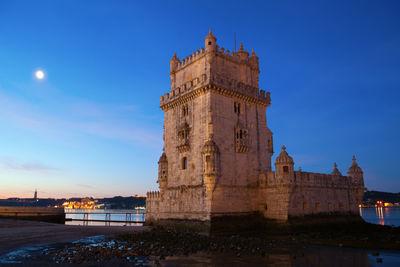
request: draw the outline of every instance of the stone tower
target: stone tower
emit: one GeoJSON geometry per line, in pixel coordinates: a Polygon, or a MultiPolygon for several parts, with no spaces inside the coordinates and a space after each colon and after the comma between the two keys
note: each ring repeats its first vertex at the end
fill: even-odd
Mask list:
{"type": "Polygon", "coordinates": [[[171,91],[161,97],[160,105],[164,113],[164,152],[159,161],[159,182],[160,192],[149,192],[147,202],[159,203],[157,209],[148,210],[146,220],[171,219],[191,219],[209,221],[213,216],[243,214],[257,211],[257,203],[258,177],[260,172],[271,171],[272,135],[266,124],[266,109],[270,103],[269,93],[259,89],[258,79],[259,71],[258,58],[253,50],[250,56],[241,43],[239,51],[232,52],[217,45],[215,36],[210,32],[205,38],[205,49],[201,48],[184,59],[179,59],[175,54],[170,61],[171,91]]]}
{"type": "Polygon", "coordinates": [[[356,164],[355,157],[346,177],[342,175],[335,164],[331,174],[313,173],[300,170],[295,171],[293,158],[289,155],[284,145],[275,162],[275,172],[271,168],[271,157],[273,153],[272,133],[267,126],[266,110],[270,103],[270,94],[259,88],[259,64],[257,56],[252,49],[251,54],[244,49],[242,43],[239,50],[232,52],[217,45],[217,40],[211,31],[205,38],[205,49],[201,48],[185,58],[179,59],[175,53],[170,62],[171,91],[160,97],[160,106],[164,113],[164,145],[163,152],[158,162],[159,166],[158,180],[160,191],[148,193],[146,203],[146,222],[185,220],[209,222],[218,217],[257,214],[265,218],[285,221],[295,218],[313,215],[344,216],[358,216],[358,206],[361,202],[365,190],[362,169],[356,164]]]}

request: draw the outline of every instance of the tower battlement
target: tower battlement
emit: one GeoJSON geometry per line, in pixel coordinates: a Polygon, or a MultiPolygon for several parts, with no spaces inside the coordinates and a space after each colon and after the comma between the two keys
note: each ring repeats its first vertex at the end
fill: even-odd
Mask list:
{"type": "MultiPolygon", "coordinates": [[[[243,44],[240,45],[240,50],[236,51],[231,51],[228,49],[223,48],[225,47],[220,47],[216,44],[216,51],[208,51],[234,63],[239,64],[246,64],[251,68],[255,70],[259,71],[258,58],[255,54],[252,48],[252,53],[249,57],[249,52],[243,49],[243,44]]],[[[187,66],[195,62],[206,54],[206,52],[202,46],[199,51],[197,50],[185,58],[179,59],[179,57],[175,55],[177,63],[171,66],[171,73],[179,71],[183,69],[187,66]]]]}
{"type": "Polygon", "coordinates": [[[170,62],[170,66],[171,88],[169,92],[160,97],[160,105],[163,110],[167,109],[175,104],[179,104],[209,90],[213,90],[227,96],[234,96],[250,103],[259,103],[265,106],[269,106],[270,102],[270,98],[269,93],[259,89],[259,79],[258,81],[259,69],[258,57],[252,49],[251,55],[244,49],[242,43],[239,50],[234,52],[219,46],[216,44],[216,40],[211,31],[205,38],[205,48],[200,49],[183,59],[179,59],[175,53],[170,62]]]}

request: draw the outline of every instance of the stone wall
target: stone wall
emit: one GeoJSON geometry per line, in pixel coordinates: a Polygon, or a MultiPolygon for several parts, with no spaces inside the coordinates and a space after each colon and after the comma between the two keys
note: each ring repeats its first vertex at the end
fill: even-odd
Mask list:
{"type": "Polygon", "coordinates": [[[276,177],[274,172],[270,172],[264,173],[259,175],[260,185],[260,193],[259,197],[260,201],[259,208],[260,212],[267,218],[282,220],[286,220],[290,217],[299,217],[307,215],[326,214],[346,214],[350,213],[357,214],[358,210],[358,204],[353,192],[354,188],[351,177],[296,171],[292,180],[287,177],[276,177]]]}

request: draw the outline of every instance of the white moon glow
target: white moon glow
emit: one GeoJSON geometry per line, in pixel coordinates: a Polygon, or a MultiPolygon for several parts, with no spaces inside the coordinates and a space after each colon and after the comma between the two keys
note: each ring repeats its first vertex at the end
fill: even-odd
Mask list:
{"type": "Polygon", "coordinates": [[[44,78],[45,75],[43,71],[41,70],[37,70],[35,73],[36,78],[40,80],[44,78]]]}

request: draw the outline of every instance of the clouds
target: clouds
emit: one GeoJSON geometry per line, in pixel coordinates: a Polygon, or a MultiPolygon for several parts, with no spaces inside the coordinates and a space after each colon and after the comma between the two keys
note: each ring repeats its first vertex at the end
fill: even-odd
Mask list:
{"type": "Polygon", "coordinates": [[[6,157],[0,157],[0,166],[8,170],[18,171],[33,172],[45,172],[56,171],[60,171],[60,169],[56,167],[50,166],[42,163],[36,162],[22,162],[15,159],[10,158],[6,157]]]}
{"type": "Polygon", "coordinates": [[[24,130],[48,137],[52,137],[57,136],[57,139],[72,136],[76,138],[87,135],[116,140],[133,144],[146,144],[152,146],[159,146],[161,143],[161,134],[154,131],[147,121],[148,118],[141,118],[137,106],[123,104],[112,104],[98,103],[59,94],[54,99],[44,98],[39,99],[24,97],[13,97],[7,94],[0,87],[0,120],[4,123],[16,126],[24,130]]]}

